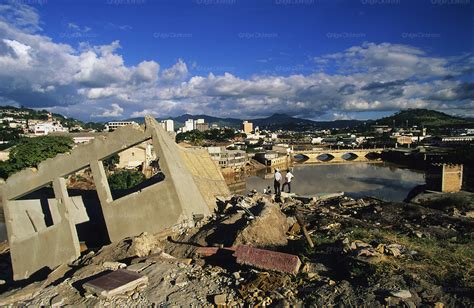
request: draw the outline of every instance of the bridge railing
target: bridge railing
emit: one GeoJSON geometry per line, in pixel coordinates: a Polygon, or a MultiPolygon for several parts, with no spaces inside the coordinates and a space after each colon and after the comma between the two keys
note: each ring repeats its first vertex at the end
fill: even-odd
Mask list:
{"type": "Polygon", "coordinates": [[[322,154],[334,152],[356,153],[359,152],[367,152],[371,153],[376,152],[381,152],[386,149],[382,148],[359,148],[355,149],[331,149],[311,150],[295,150],[291,153],[293,154],[316,153],[322,153],[322,154]]]}

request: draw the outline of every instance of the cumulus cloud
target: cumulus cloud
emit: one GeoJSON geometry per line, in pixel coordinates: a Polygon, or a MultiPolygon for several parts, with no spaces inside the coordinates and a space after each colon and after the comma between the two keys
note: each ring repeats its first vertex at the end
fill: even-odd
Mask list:
{"type": "MultiPolygon", "coordinates": [[[[474,58],[471,54],[455,55],[451,57],[440,57],[414,46],[386,43],[366,43],[335,53],[314,57],[313,62],[318,69],[305,74],[275,75],[262,74],[244,78],[228,73],[191,76],[185,61],[180,58],[172,67],[162,68],[158,62],[146,59],[136,65],[126,65],[122,55],[120,41],[114,41],[104,45],[95,46],[83,41],[77,48],[55,41],[41,33],[40,19],[35,9],[23,5],[0,5],[0,104],[11,104],[45,108],[80,118],[100,117],[104,118],[135,117],[150,114],[161,117],[186,113],[206,113],[212,115],[242,117],[264,116],[274,112],[285,112],[293,115],[314,118],[323,115],[334,118],[346,118],[349,113],[364,111],[393,111],[402,108],[424,108],[443,109],[464,114],[466,110],[472,110],[474,98],[474,86],[464,78],[473,72],[474,58]]],[[[90,32],[90,28],[71,23],[67,26],[73,31],[90,32]]]]}
{"type": "Polygon", "coordinates": [[[114,117],[118,117],[122,116],[124,109],[117,104],[113,103],[112,105],[111,103],[111,109],[105,110],[100,114],[96,115],[93,115],[93,117],[103,117],[107,118],[114,117]]]}
{"type": "Polygon", "coordinates": [[[188,74],[188,69],[186,63],[184,63],[182,59],[179,59],[177,63],[171,67],[163,71],[162,77],[161,77],[163,81],[167,81],[170,82],[175,81],[179,81],[185,78],[188,74]]]}

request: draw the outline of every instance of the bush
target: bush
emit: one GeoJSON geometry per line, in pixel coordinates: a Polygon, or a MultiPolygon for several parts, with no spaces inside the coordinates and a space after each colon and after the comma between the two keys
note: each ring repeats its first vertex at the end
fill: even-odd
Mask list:
{"type": "Polygon", "coordinates": [[[109,186],[111,190],[122,190],[132,188],[143,182],[145,180],[145,176],[141,172],[135,171],[124,170],[113,174],[108,177],[109,186]]]}
{"type": "Polygon", "coordinates": [[[55,157],[57,154],[67,152],[72,148],[73,144],[72,138],[60,136],[40,136],[42,137],[28,138],[23,138],[14,146],[10,152],[9,159],[0,165],[0,176],[6,178],[12,174],[22,169],[32,167],[37,167],[39,163],[49,158],[55,157]]]}

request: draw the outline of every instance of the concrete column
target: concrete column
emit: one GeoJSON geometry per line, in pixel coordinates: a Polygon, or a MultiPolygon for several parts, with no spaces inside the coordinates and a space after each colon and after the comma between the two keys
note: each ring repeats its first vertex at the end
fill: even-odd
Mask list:
{"type": "Polygon", "coordinates": [[[113,200],[105,171],[103,165],[102,161],[97,160],[90,163],[90,167],[93,175],[93,179],[95,184],[99,199],[102,206],[103,207],[113,202],[113,200]]]}
{"type": "Polygon", "coordinates": [[[75,257],[79,256],[80,252],[80,246],[76,228],[73,220],[70,216],[68,212],[68,208],[72,208],[74,205],[70,203],[72,202],[68,194],[66,185],[66,181],[63,177],[59,177],[54,179],[52,183],[53,185],[53,189],[58,205],[58,210],[61,217],[61,223],[65,223],[69,224],[72,239],[75,251],[75,257]]]}

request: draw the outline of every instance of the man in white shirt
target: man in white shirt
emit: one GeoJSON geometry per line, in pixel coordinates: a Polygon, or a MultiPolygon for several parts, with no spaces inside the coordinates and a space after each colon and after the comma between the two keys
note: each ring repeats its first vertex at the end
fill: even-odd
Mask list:
{"type": "Polygon", "coordinates": [[[274,187],[275,193],[278,197],[280,195],[281,191],[280,186],[281,188],[281,183],[282,177],[281,172],[280,174],[279,169],[275,169],[274,180],[274,187]]]}
{"type": "Polygon", "coordinates": [[[284,191],[284,187],[287,186],[288,186],[288,193],[291,193],[291,181],[294,176],[288,168],[285,176],[286,180],[282,187],[283,192],[284,191]]]}

